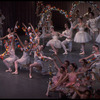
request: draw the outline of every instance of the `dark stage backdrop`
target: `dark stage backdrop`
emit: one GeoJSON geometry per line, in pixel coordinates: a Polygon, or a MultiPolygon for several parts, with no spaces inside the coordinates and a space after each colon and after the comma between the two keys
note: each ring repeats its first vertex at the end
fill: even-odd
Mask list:
{"type": "MultiPolygon", "coordinates": [[[[0,1],[0,8],[2,11],[2,12],[6,18],[3,26],[4,30],[4,36],[6,33],[7,27],[14,27],[15,22],[16,22],[18,19],[20,26],[23,21],[27,26],[30,21],[32,23],[34,27],[36,27],[39,20],[39,17],[38,19],[35,13],[36,7],[36,1],[0,1]]],[[[54,25],[56,30],[63,30],[64,28],[64,23],[68,20],[63,16],[65,15],[62,15],[58,12],[57,11],[53,11],[52,22],[53,20],[54,25]]],[[[58,8],[65,10],[69,13],[70,10],[72,5],[72,1],[44,1],[44,3],[43,1],[44,5],[49,4],[51,4],[51,6],[56,6],[58,8]]],[[[88,7],[92,7],[89,4],[85,3],[84,4],[80,4],[77,8],[79,8],[81,12],[81,14],[87,13],[86,12],[88,7]]],[[[100,1],[96,1],[97,5],[100,5],[100,1]]]]}

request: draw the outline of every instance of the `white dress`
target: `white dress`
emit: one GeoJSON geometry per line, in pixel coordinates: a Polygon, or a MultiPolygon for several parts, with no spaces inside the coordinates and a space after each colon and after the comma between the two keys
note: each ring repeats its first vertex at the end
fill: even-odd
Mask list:
{"type": "Polygon", "coordinates": [[[31,59],[29,53],[30,55],[30,49],[29,51],[25,51],[26,49],[27,48],[23,48],[24,52],[23,50],[23,54],[21,58],[17,60],[16,60],[19,64],[24,65],[30,64],[31,63],[31,59]]]}
{"type": "Polygon", "coordinates": [[[96,39],[96,42],[99,43],[100,43],[100,32],[96,39]]]}
{"type": "Polygon", "coordinates": [[[58,35],[52,35],[52,39],[47,42],[46,46],[50,46],[51,43],[55,48],[61,48],[62,46],[61,42],[62,41],[58,40],[58,35]]]}
{"type": "Polygon", "coordinates": [[[12,48],[9,52],[9,57],[5,59],[10,65],[10,66],[14,64],[13,63],[19,58],[15,55],[15,52],[12,48]]]}
{"type": "Polygon", "coordinates": [[[79,30],[76,34],[74,38],[74,42],[80,43],[84,43],[88,42],[92,39],[90,35],[86,32],[84,30],[84,25],[85,24],[81,25],[78,26],[79,30]]]}
{"type": "Polygon", "coordinates": [[[8,34],[7,36],[9,40],[8,42],[11,46],[11,49],[13,44],[14,39],[14,35],[12,34],[8,34]]]}
{"type": "MultiPolygon", "coordinates": [[[[100,75],[100,61],[96,62],[90,67],[94,69],[91,70],[96,73],[99,73],[100,75]]],[[[94,57],[98,59],[96,60],[100,60],[100,54],[94,54],[94,57]]]]}

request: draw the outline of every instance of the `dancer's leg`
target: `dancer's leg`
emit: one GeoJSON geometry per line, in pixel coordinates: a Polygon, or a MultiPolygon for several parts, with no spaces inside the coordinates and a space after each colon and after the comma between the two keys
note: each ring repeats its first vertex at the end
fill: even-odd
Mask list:
{"type": "Polygon", "coordinates": [[[83,55],[85,54],[85,43],[80,44],[82,45],[82,53],[79,54],[83,55]]]}
{"type": "Polygon", "coordinates": [[[15,61],[15,72],[11,73],[14,74],[18,74],[18,63],[19,62],[15,61]]]}
{"type": "Polygon", "coordinates": [[[41,64],[39,64],[36,62],[32,64],[30,64],[29,69],[29,78],[32,78],[32,68],[35,67],[39,70],[41,71],[42,69],[43,68],[39,65],[41,64]]]}
{"type": "Polygon", "coordinates": [[[65,45],[67,41],[65,40],[61,43],[63,48],[65,52],[62,54],[68,54],[67,50],[65,45]]]}
{"type": "Polygon", "coordinates": [[[8,64],[6,60],[3,60],[4,64],[7,66],[8,70],[5,71],[8,72],[12,72],[12,70],[9,65],[9,62],[8,64]]]}
{"type": "Polygon", "coordinates": [[[56,55],[57,55],[57,51],[53,45],[51,43],[50,45],[51,47],[56,55]]]}

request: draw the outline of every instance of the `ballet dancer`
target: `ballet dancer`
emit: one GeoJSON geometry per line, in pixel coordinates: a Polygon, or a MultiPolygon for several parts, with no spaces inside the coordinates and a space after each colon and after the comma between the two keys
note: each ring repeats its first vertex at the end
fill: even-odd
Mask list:
{"type": "Polygon", "coordinates": [[[84,31],[85,27],[89,28],[90,29],[88,26],[83,23],[83,18],[81,17],[78,18],[79,23],[74,27],[73,28],[74,30],[77,26],[79,29],[79,30],[76,34],[74,38],[74,42],[79,43],[81,43],[81,48],[82,52],[79,54],[84,55],[85,53],[85,43],[89,42],[91,40],[91,36],[86,32],[84,31]]]}

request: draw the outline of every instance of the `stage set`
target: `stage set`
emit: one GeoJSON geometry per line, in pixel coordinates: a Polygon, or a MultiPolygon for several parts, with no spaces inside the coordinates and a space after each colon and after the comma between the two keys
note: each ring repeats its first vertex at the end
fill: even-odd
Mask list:
{"type": "Polygon", "coordinates": [[[98,1],[4,1],[0,2],[0,99],[59,99],[63,98],[68,99],[100,99],[100,48],[99,50],[100,44],[100,6],[99,8],[100,2],[98,1]]]}

